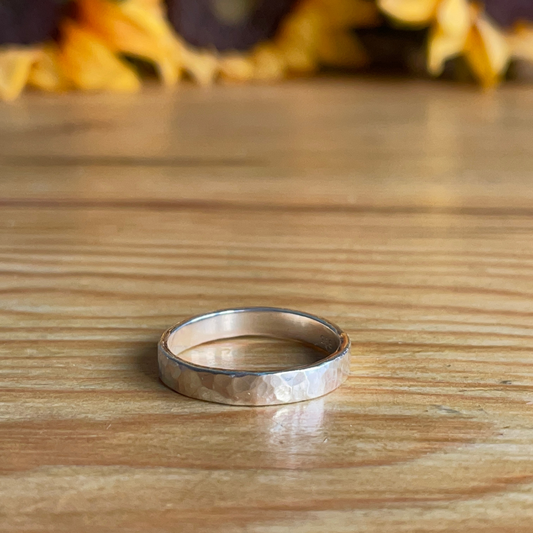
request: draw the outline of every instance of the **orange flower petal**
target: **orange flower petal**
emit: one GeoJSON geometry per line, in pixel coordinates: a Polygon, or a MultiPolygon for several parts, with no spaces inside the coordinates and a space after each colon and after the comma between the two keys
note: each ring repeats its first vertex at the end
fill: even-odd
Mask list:
{"type": "Polygon", "coordinates": [[[470,33],[465,46],[465,57],[476,76],[485,87],[491,87],[497,84],[501,79],[509,64],[510,58],[510,49],[504,35],[487,19],[480,15],[477,20],[475,25],[470,33]]]}
{"type": "Polygon", "coordinates": [[[179,76],[180,66],[177,58],[176,43],[170,26],[165,19],[160,3],[153,0],[124,0],[120,2],[108,0],[78,0],[79,10],[79,17],[82,24],[93,31],[99,36],[114,50],[151,61],[156,65],[163,80],[166,84],[171,85],[175,83],[179,76]]]}
{"type": "Polygon", "coordinates": [[[66,74],[77,88],[88,90],[108,90],[120,92],[132,92],[139,89],[140,83],[133,70],[120,60],[98,36],[69,20],[62,26],[62,35],[63,39],[60,60],[66,74]]]}

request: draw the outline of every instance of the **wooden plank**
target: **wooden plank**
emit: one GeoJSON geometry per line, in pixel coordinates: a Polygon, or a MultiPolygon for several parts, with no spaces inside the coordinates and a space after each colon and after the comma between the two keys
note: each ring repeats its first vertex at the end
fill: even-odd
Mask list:
{"type": "MultiPolygon", "coordinates": [[[[29,96],[0,111],[0,532],[212,531],[297,532],[530,532],[533,515],[533,325],[533,160],[529,131],[533,113],[531,91],[516,85],[488,95],[446,84],[321,80],[268,87],[221,87],[207,91],[185,86],[173,95],[154,88],[131,98],[106,95],[29,96]],[[352,376],[342,388],[321,400],[281,407],[241,408],[204,403],[179,396],[158,382],[155,345],[163,329],[192,314],[241,305],[285,306],[319,314],[343,325],[353,339],[352,376]]],[[[259,343],[250,356],[248,342],[218,348],[239,363],[272,364],[280,345],[259,343]]],[[[291,361],[310,355],[292,348],[291,361]]]]}

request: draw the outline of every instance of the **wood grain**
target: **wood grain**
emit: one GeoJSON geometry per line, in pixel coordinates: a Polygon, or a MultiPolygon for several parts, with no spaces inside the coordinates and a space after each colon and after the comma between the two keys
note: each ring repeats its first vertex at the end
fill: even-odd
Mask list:
{"type": "Polygon", "coordinates": [[[529,533],[533,517],[533,160],[531,136],[533,94],[527,87],[507,86],[497,93],[482,94],[464,87],[435,84],[364,80],[322,80],[269,87],[220,87],[207,91],[185,86],[173,94],[153,88],[138,96],[32,95],[0,110],[0,532],[234,532],[385,533],[438,532],[529,533]],[[157,379],[156,342],[163,329],[192,314],[241,305],[286,306],[325,316],[349,331],[353,341],[352,377],[337,392],[316,401],[280,407],[238,408],[193,401],[167,390],[157,379]]]}

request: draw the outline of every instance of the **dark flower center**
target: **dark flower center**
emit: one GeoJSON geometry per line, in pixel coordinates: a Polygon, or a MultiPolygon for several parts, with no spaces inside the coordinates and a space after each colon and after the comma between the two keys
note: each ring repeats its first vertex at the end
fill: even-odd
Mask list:
{"type": "Polygon", "coordinates": [[[54,36],[65,2],[61,0],[0,0],[0,44],[18,44],[25,45],[43,42],[54,36]]]}
{"type": "Polygon", "coordinates": [[[231,50],[248,50],[259,42],[271,39],[276,33],[281,22],[298,0],[165,0],[168,10],[169,19],[175,29],[189,44],[203,48],[213,48],[220,51],[231,50]]]}
{"type": "Polygon", "coordinates": [[[516,22],[523,21],[529,21],[533,22],[533,0],[484,0],[485,7],[486,11],[492,19],[496,21],[500,26],[507,27],[513,26],[516,22]]]}

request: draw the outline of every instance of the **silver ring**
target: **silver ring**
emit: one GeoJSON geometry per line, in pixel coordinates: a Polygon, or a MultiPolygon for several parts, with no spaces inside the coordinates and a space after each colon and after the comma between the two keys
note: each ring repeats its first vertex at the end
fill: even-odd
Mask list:
{"type": "Polygon", "coordinates": [[[337,326],[321,318],[301,312],[287,309],[263,307],[222,310],[194,317],[176,325],[163,334],[158,345],[158,358],[160,378],[170,388],[188,397],[225,404],[254,406],[292,403],[320,397],[338,388],[349,375],[350,353],[350,340],[347,334],[337,326]],[[312,345],[325,352],[325,357],[309,365],[278,371],[237,371],[198,365],[179,357],[182,352],[197,345],[216,340],[243,336],[260,336],[291,339],[312,345]]]}

